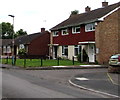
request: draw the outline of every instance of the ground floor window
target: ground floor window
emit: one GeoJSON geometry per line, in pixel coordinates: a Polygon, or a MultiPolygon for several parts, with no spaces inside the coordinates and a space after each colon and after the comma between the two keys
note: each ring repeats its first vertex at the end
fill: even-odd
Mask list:
{"type": "Polygon", "coordinates": [[[81,50],[81,46],[80,45],[76,45],[75,44],[74,49],[75,56],[78,56],[80,54],[81,50]]]}
{"type": "Polygon", "coordinates": [[[24,44],[20,44],[19,47],[19,49],[25,49],[25,48],[24,44]]]}
{"type": "Polygon", "coordinates": [[[7,53],[11,53],[11,47],[9,45],[7,48],[7,53]]]}
{"type": "Polygon", "coordinates": [[[6,46],[3,46],[3,53],[7,53],[7,51],[6,46]]]}
{"type": "Polygon", "coordinates": [[[68,56],[68,46],[62,46],[62,55],[68,56]]]}

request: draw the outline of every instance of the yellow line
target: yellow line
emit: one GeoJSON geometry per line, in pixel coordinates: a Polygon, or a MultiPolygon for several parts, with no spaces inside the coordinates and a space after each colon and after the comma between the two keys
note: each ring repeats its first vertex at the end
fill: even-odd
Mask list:
{"type": "Polygon", "coordinates": [[[115,83],[109,74],[108,72],[107,75],[109,79],[112,83],[113,84],[117,85],[119,84],[115,83]]]}

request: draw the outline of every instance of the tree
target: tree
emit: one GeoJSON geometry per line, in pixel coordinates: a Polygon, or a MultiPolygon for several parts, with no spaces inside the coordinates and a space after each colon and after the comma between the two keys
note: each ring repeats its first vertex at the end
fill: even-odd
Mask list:
{"type": "Polygon", "coordinates": [[[1,38],[4,39],[12,39],[13,33],[14,35],[13,24],[12,26],[9,22],[5,23],[7,22],[2,22],[0,25],[2,28],[2,34],[1,38]]]}
{"type": "Polygon", "coordinates": [[[22,30],[24,29],[21,29],[17,31],[15,35],[15,37],[22,36],[23,35],[27,35],[27,32],[25,31],[22,30]]]}
{"type": "Polygon", "coordinates": [[[24,30],[22,29],[19,30],[15,33],[13,29],[13,25],[12,25],[8,22],[2,22],[0,25],[0,33],[3,33],[1,34],[0,34],[0,38],[5,39],[12,39],[14,34],[14,38],[18,37],[19,36],[27,34],[27,32],[26,31],[22,31],[24,30]]]}
{"type": "Polygon", "coordinates": [[[71,11],[71,15],[75,15],[80,13],[79,12],[78,10],[73,10],[75,11],[71,11]]]}

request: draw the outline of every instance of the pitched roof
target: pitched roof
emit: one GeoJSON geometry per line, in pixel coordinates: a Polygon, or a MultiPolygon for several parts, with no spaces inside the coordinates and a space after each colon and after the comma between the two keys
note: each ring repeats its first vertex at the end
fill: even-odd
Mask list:
{"type": "Polygon", "coordinates": [[[12,39],[0,39],[0,46],[5,46],[12,45],[12,39]]]}
{"type": "Polygon", "coordinates": [[[70,17],[64,21],[52,28],[49,30],[56,30],[69,27],[72,26],[76,26],[82,24],[84,24],[92,22],[98,21],[98,19],[104,16],[109,13],[115,9],[120,6],[120,2],[118,2],[118,3],[110,5],[106,7],[99,8],[86,13],[82,13],[80,14],[74,15],[70,17]]]}
{"type": "Polygon", "coordinates": [[[40,36],[41,36],[46,33],[48,33],[48,31],[44,31],[46,32],[41,32],[35,33],[28,35],[24,35],[19,37],[15,39],[15,45],[24,44],[28,44],[33,40],[40,36]]]}

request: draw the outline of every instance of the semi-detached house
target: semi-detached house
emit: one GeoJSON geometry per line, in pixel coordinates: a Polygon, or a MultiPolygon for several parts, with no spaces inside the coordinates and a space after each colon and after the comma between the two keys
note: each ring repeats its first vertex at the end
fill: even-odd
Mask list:
{"type": "Polygon", "coordinates": [[[110,42],[115,42],[114,44],[116,44],[117,47],[120,49],[120,46],[119,46],[120,44],[118,44],[120,42],[120,37],[117,37],[119,33],[120,34],[119,31],[114,32],[113,35],[111,31],[118,30],[118,27],[116,27],[117,24],[119,26],[118,24],[119,24],[119,21],[118,21],[119,17],[116,15],[115,19],[113,18],[113,20],[111,20],[112,17],[111,17],[113,13],[115,13],[116,12],[118,14],[118,12],[120,12],[119,8],[120,9],[120,2],[117,3],[116,4],[108,5],[108,2],[102,2],[102,7],[94,10],[91,10],[90,7],[87,6],[87,7],[85,8],[85,12],[80,14],[77,14],[77,15],[71,15],[69,18],[55,26],[55,27],[51,28],[52,38],[51,38],[51,45],[52,45],[52,56],[53,56],[53,58],[57,58],[59,56],[59,57],[64,57],[69,59],[72,59],[73,56],[76,56],[77,57],[78,54],[80,54],[81,58],[82,61],[85,61],[84,56],[85,54],[87,54],[87,58],[86,61],[89,61],[89,62],[95,62],[97,60],[98,62],[103,63],[106,61],[107,63],[108,59],[109,59],[110,55],[114,54],[114,53],[119,53],[120,51],[118,49],[115,52],[111,51],[109,52],[110,48],[112,48],[112,47],[109,46],[109,44],[111,44],[110,42]],[[106,51],[106,59],[101,58],[104,57],[104,49],[105,49],[105,47],[107,47],[107,51],[106,51]],[[106,39],[110,39],[111,40],[112,37],[111,36],[114,36],[116,34],[116,38],[114,37],[113,41],[110,41],[106,39]],[[105,23],[106,19],[109,19],[109,23],[105,23]],[[112,21],[118,21],[118,23],[116,24],[113,22],[112,21]],[[115,40],[117,39],[119,42],[116,42],[114,41],[115,40]],[[109,38],[108,37],[107,34],[109,34],[110,35],[109,38]],[[112,27],[112,30],[110,29],[111,26],[114,26],[112,27]],[[104,26],[108,27],[105,29],[104,26]],[[107,40],[107,43],[105,43],[106,41],[107,40]],[[109,34],[111,32],[111,34],[109,34]],[[106,36],[104,37],[104,35],[106,36]],[[115,25],[112,24],[115,24],[115,25]],[[108,51],[108,54],[107,51],[108,51]]]}
{"type": "Polygon", "coordinates": [[[45,31],[45,28],[41,28],[41,32],[39,32],[27,35],[21,36],[15,39],[15,45],[16,53],[14,54],[18,55],[18,51],[21,49],[25,49],[27,54],[27,56],[35,58],[41,57],[45,57],[49,55],[49,48],[48,44],[50,44],[50,33],[47,31],[45,31]]]}

